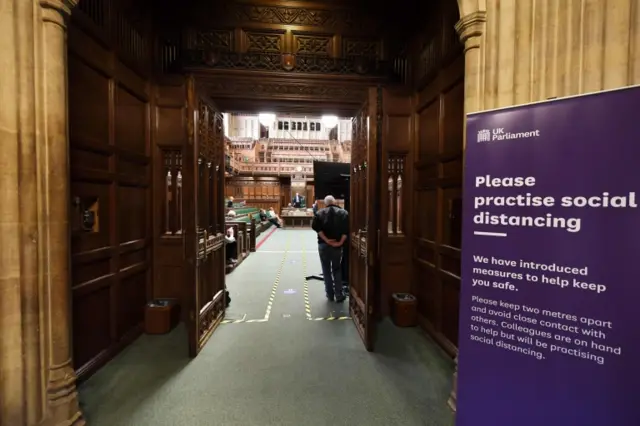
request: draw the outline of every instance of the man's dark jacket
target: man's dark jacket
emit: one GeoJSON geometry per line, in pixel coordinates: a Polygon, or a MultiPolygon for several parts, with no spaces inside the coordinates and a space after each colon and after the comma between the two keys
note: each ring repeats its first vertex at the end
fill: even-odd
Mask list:
{"type": "MultiPolygon", "coordinates": [[[[349,219],[347,211],[335,205],[331,205],[320,210],[316,213],[312,222],[312,227],[315,232],[323,232],[327,239],[339,241],[343,235],[348,237],[349,229],[349,219]]],[[[324,241],[318,235],[318,243],[324,243],[324,241]]]]}

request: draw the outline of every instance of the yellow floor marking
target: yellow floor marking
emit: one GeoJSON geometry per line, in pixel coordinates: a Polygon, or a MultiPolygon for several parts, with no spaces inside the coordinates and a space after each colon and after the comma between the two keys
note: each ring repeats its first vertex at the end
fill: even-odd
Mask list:
{"type": "MultiPolygon", "coordinates": [[[[290,241],[288,237],[286,244],[286,248],[283,252],[283,257],[276,274],[276,278],[272,287],[264,318],[247,320],[245,313],[242,319],[236,320],[226,320],[222,321],[222,324],[252,323],[260,323],[267,322],[270,317],[272,308],[279,285],[281,276],[286,260],[288,253],[293,252],[288,250],[290,241]]],[[[307,272],[307,262],[306,251],[302,249],[302,261],[304,280],[304,294],[305,316],[307,320],[314,321],[337,321],[350,320],[351,316],[333,316],[312,318],[309,294],[308,281],[306,280],[307,272]]]]}
{"type": "Polygon", "coordinates": [[[311,320],[316,321],[335,321],[350,320],[351,318],[350,316],[346,316],[336,317],[330,316],[332,317],[326,317],[310,318],[311,320]]]}
{"type": "Polygon", "coordinates": [[[279,267],[276,275],[276,279],[272,287],[264,318],[264,322],[268,321],[270,317],[272,308],[277,292],[281,277],[282,271],[283,271],[289,249],[290,241],[290,236],[288,236],[287,239],[284,253],[279,267]]]}
{"type": "Polygon", "coordinates": [[[302,254],[302,261],[304,281],[304,295],[305,315],[308,320],[312,319],[311,311],[311,307],[309,299],[309,293],[308,282],[306,278],[307,274],[307,260],[305,251],[303,249],[302,254]]]}

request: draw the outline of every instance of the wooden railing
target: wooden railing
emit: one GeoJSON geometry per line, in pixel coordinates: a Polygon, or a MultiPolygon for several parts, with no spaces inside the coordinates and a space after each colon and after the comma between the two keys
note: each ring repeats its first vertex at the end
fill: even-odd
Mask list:
{"type": "Polygon", "coordinates": [[[258,163],[260,162],[244,163],[240,162],[232,158],[230,158],[227,165],[236,173],[244,175],[267,175],[288,176],[292,174],[313,174],[313,165],[310,163],[290,163],[286,162],[280,163],[258,163]],[[297,170],[300,166],[301,170],[297,170]]]}

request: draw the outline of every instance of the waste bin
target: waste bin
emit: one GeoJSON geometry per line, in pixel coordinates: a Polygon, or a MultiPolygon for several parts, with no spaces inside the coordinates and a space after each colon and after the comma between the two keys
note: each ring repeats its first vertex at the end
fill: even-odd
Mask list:
{"type": "Polygon", "coordinates": [[[391,299],[391,308],[390,308],[392,320],[397,327],[411,327],[416,325],[417,321],[417,300],[415,296],[407,293],[393,293],[391,299]]]}
{"type": "Polygon", "coordinates": [[[176,299],[157,299],[147,303],[145,310],[145,333],[150,334],[165,334],[171,331],[180,321],[180,308],[176,299]]]}

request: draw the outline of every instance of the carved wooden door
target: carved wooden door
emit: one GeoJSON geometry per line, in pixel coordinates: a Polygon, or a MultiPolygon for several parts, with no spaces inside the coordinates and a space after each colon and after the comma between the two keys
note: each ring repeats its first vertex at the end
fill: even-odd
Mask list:
{"type": "Polygon", "coordinates": [[[185,154],[185,178],[187,182],[185,189],[185,233],[186,283],[190,293],[190,299],[188,320],[189,352],[192,357],[196,356],[204,346],[224,317],[226,306],[224,236],[224,132],[222,115],[196,95],[194,82],[190,79],[188,87],[188,116],[189,127],[188,143],[185,154]]]}
{"type": "Polygon", "coordinates": [[[350,296],[349,303],[350,313],[367,349],[371,351],[374,347],[375,331],[375,314],[378,286],[377,281],[379,276],[377,263],[379,241],[380,183],[380,175],[377,171],[381,154],[380,140],[382,120],[381,89],[371,88],[368,92],[368,97],[359,113],[353,120],[353,127],[350,190],[350,231],[349,276],[350,296]]]}

